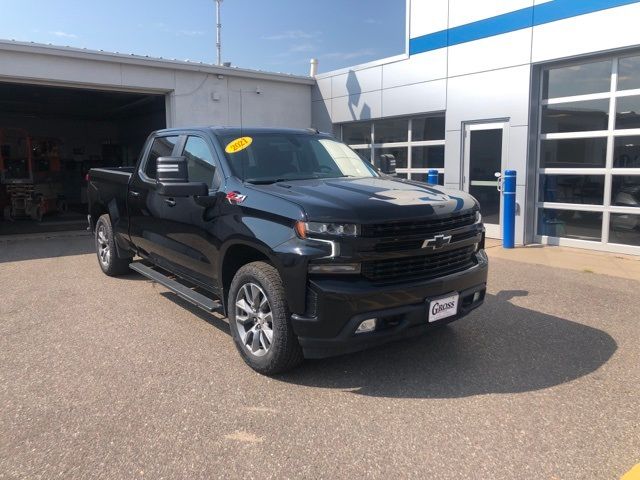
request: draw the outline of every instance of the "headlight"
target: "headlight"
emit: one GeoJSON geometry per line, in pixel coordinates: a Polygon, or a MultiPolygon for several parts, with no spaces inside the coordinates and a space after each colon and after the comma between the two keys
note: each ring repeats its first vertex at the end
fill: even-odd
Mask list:
{"type": "Polygon", "coordinates": [[[296,233],[302,238],[306,238],[315,234],[317,235],[330,236],[341,236],[354,237],[358,235],[359,231],[359,226],[355,224],[322,223],[320,222],[297,222],[295,226],[296,233]]]}
{"type": "Polygon", "coordinates": [[[482,222],[482,216],[479,210],[476,211],[475,223],[478,224],[482,222]]]}

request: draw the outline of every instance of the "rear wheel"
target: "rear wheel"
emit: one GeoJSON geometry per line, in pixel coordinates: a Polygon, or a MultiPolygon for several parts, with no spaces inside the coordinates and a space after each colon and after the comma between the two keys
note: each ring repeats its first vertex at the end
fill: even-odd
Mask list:
{"type": "Polygon", "coordinates": [[[290,314],[286,301],[284,289],[279,273],[273,266],[263,262],[253,262],[242,267],[235,275],[230,288],[228,300],[228,307],[230,330],[236,346],[244,361],[252,368],[261,374],[272,375],[292,369],[303,360],[302,352],[290,323],[290,314]]]}
{"type": "Polygon", "coordinates": [[[117,254],[114,237],[109,215],[105,214],[100,217],[96,223],[95,234],[95,241],[98,260],[101,268],[104,273],[110,276],[115,276],[124,274],[128,272],[131,258],[119,258],[117,254]]]}

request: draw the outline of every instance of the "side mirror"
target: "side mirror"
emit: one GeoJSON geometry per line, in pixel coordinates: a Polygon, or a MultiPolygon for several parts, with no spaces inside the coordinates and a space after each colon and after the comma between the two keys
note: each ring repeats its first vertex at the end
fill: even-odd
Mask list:
{"type": "Polygon", "coordinates": [[[157,170],[156,179],[157,191],[159,195],[174,197],[205,196],[208,195],[208,187],[206,183],[200,182],[189,182],[187,164],[185,157],[159,157],[157,160],[157,170]]]}
{"type": "Polygon", "coordinates": [[[374,161],[374,165],[379,168],[382,173],[390,175],[396,175],[396,161],[394,155],[390,154],[380,154],[374,161]]]}
{"type": "Polygon", "coordinates": [[[157,158],[157,175],[156,173],[157,183],[169,183],[173,182],[184,183],[188,182],[188,171],[186,157],[168,157],[161,157],[157,158]]]}

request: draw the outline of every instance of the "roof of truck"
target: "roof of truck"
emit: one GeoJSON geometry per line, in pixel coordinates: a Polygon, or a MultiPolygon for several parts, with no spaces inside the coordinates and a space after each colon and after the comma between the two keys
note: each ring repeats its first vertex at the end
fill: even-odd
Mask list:
{"type": "Polygon", "coordinates": [[[315,129],[310,128],[304,129],[280,128],[252,127],[224,126],[197,126],[195,127],[184,127],[159,130],[157,133],[174,133],[190,131],[213,132],[216,136],[236,135],[240,136],[267,133],[301,134],[321,134],[315,129]]]}

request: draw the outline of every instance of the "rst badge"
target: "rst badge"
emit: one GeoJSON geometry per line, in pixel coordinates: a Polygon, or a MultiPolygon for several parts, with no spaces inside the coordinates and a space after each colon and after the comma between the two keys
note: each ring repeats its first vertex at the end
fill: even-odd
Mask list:
{"type": "Polygon", "coordinates": [[[445,236],[445,235],[440,234],[433,237],[429,239],[425,239],[423,243],[421,248],[427,248],[438,249],[450,243],[452,236],[450,235],[445,236]]]}

